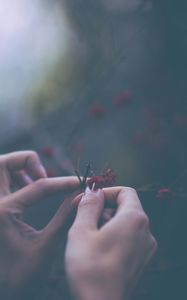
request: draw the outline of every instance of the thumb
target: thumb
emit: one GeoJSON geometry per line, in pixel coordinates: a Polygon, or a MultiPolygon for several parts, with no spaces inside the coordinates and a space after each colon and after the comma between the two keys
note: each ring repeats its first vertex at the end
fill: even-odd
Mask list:
{"type": "Polygon", "coordinates": [[[100,189],[96,191],[92,190],[91,190],[87,187],[83,196],[79,204],[76,218],[73,226],[75,227],[80,226],[85,229],[97,229],[99,220],[102,214],[104,207],[104,194],[103,190],[100,189]]]}

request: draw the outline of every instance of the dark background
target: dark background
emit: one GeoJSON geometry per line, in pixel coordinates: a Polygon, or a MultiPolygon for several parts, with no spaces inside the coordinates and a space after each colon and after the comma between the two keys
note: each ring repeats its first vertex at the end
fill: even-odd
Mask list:
{"type": "MultiPolygon", "coordinates": [[[[187,299],[186,285],[187,251],[186,225],[187,199],[187,72],[187,5],[185,1],[141,1],[131,9],[114,6],[109,9],[105,1],[74,1],[48,1],[45,5],[52,7],[55,3],[68,15],[69,25],[74,35],[66,66],[60,58],[53,75],[48,77],[46,86],[32,96],[36,104],[31,112],[34,116],[34,121],[29,130],[18,130],[0,144],[1,153],[25,149],[33,149],[39,152],[50,176],[73,174],[78,163],[80,172],[84,172],[86,164],[91,161],[94,171],[99,174],[109,167],[117,173],[117,184],[135,187],[138,191],[143,205],[150,218],[152,229],[158,241],[158,252],[151,266],[137,289],[135,299],[187,299]],[[45,89],[50,81],[53,90],[45,89]]],[[[49,219],[62,200],[57,198],[53,205],[49,202],[42,206],[29,212],[27,216],[29,222],[38,227],[43,226],[49,219]]],[[[63,293],[59,283],[47,287],[45,297],[59,299],[63,293]]]]}

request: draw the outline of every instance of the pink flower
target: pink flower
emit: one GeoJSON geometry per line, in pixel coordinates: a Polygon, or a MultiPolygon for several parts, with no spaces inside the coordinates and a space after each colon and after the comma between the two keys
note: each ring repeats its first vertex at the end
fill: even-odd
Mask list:
{"type": "Polygon", "coordinates": [[[81,153],[83,151],[84,147],[83,143],[79,142],[75,143],[72,145],[72,151],[74,151],[76,153],[81,153]]]}
{"type": "Polygon", "coordinates": [[[52,158],[54,155],[54,148],[51,146],[47,146],[41,149],[42,154],[48,158],[52,158]]]}
{"type": "Polygon", "coordinates": [[[116,97],[114,100],[114,104],[117,106],[121,106],[120,107],[131,103],[133,99],[133,95],[132,91],[128,90],[123,92],[117,96],[116,97]]]}
{"type": "Polygon", "coordinates": [[[113,186],[114,184],[116,179],[116,175],[114,171],[112,169],[108,169],[103,175],[99,176],[93,176],[89,179],[87,180],[87,184],[91,190],[94,184],[94,190],[99,189],[104,187],[113,186]]]}
{"type": "Polygon", "coordinates": [[[101,176],[92,176],[91,178],[87,180],[87,185],[88,185],[91,190],[94,184],[94,188],[95,190],[103,188],[105,183],[104,178],[101,176]]]}
{"type": "Polygon", "coordinates": [[[176,127],[181,128],[187,128],[187,116],[183,115],[177,115],[175,118],[175,122],[174,120],[176,127]]]}
{"type": "Polygon", "coordinates": [[[156,112],[153,109],[149,107],[145,107],[143,114],[144,119],[147,124],[148,125],[150,130],[155,133],[155,132],[159,132],[161,126],[160,121],[157,115],[156,116],[156,112]]]}
{"type": "Polygon", "coordinates": [[[133,140],[134,144],[138,145],[142,145],[146,143],[146,140],[147,138],[144,132],[140,131],[136,132],[133,138],[133,140]]]}
{"type": "Polygon", "coordinates": [[[90,109],[89,113],[92,118],[95,119],[101,119],[103,116],[105,112],[104,107],[100,105],[96,104],[93,104],[90,109]]]}
{"type": "Polygon", "coordinates": [[[164,200],[171,200],[173,196],[173,193],[171,189],[169,188],[160,188],[162,189],[158,190],[156,197],[157,199],[164,200]]]}

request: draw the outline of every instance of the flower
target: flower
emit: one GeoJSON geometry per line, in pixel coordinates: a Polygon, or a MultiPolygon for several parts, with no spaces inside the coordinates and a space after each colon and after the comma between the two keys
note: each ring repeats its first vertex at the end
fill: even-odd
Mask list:
{"type": "Polygon", "coordinates": [[[176,127],[181,128],[187,128],[187,116],[183,115],[177,115],[175,118],[175,122],[174,120],[176,127]]]}
{"type": "Polygon", "coordinates": [[[88,179],[86,183],[91,190],[94,186],[94,190],[96,190],[104,187],[113,186],[115,182],[116,178],[116,174],[115,173],[112,169],[108,169],[106,172],[99,176],[95,176],[95,175],[88,179]]]}
{"type": "Polygon", "coordinates": [[[133,95],[132,91],[128,90],[123,92],[117,96],[116,97],[114,100],[114,104],[117,106],[121,106],[120,107],[131,103],[133,99],[133,95]]]}
{"type": "Polygon", "coordinates": [[[143,117],[146,123],[146,124],[152,133],[154,133],[154,134],[159,132],[161,128],[161,123],[157,115],[155,110],[152,108],[148,106],[146,106],[143,111],[143,117]]]}
{"type": "Polygon", "coordinates": [[[103,116],[105,112],[104,107],[100,105],[96,104],[93,104],[90,109],[89,113],[92,118],[95,119],[101,119],[103,116]]]}
{"type": "Polygon", "coordinates": [[[135,145],[143,145],[145,144],[147,140],[145,139],[147,139],[146,135],[143,131],[140,131],[136,132],[133,138],[133,141],[135,145]]]}
{"type": "Polygon", "coordinates": [[[71,147],[72,151],[76,153],[81,153],[82,152],[84,148],[84,144],[80,142],[78,142],[74,143],[71,147]]]}
{"type": "Polygon", "coordinates": [[[173,193],[171,189],[169,188],[162,188],[158,190],[156,197],[157,199],[164,200],[164,199],[167,200],[165,199],[171,200],[173,196],[173,193]]]}
{"type": "Polygon", "coordinates": [[[51,146],[47,146],[41,149],[42,154],[48,158],[52,158],[54,155],[54,148],[51,146]]]}

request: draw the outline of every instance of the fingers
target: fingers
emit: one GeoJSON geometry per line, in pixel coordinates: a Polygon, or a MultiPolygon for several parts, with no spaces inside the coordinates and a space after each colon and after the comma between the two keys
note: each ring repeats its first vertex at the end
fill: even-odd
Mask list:
{"type": "Polygon", "coordinates": [[[83,228],[86,229],[84,230],[97,229],[99,220],[103,212],[104,206],[104,194],[102,190],[93,191],[88,188],[87,188],[84,195],[83,195],[78,207],[77,215],[73,226],[74,228],[76,227],[83,228]]]}
{"type": "Polygon", "coordinates": [[[104,222],[105,223],[109,221],[110,221],[113,216],[115,212],[114,209],[110,208],[105,208],[103,213],[102,218],[104,222]]]}
{"type": "Polygon", "coordinates": [[[127,232],[137,232],[142,231],[147,233],[150,232],[150,228],[149,219],[143,209],[137,193],[133,188],[125,187],[121,187],[119,188],[111,188],[104,190],[105,196],[110,203],[114,201],[114,196],[116,197],[115,201],[117,205],[117,208],[114,216],[109,222],[104,225],[102,229],[104,229],[105,233],[108,232],[108,236],[112,235],[115,239],[115,237],[122,242],[124,234],[125,236],[127,232]]]}
{"type": "Polygon", "coordinates": [[[33,178],[33,179],[37,179],[45,177],[47,177],[46,172],[40,161],[39,157],[36,152],[32,151],[18,151],[20,152],[15,152],[8,154],[2,155],[0,159],[0,162],[4,164],[10,172],[21,171],[19,170],[24,170],[30,174],[33,178]]]}
{"type": "MultiPolygon", "coordinates": [[[[106,225],[110,223],[112,227],[115,227],[113,229],[120,227],[120,228],[124,226],[124,222],[125,222],[130,219],[133,221],[132,219],[137,219],[137,221],[140,216],[140,224],[142,219],[146,219],[146,216],[142,208],[140,201],[136,192],[134,189],[127,187],[117,186],[119,187],[103,188],[105,203],[105,209],[102,216],[101,220],[101,226],[106,223],[106,225]],[[107,216],[106,214],[107,211],[107,216]]],[[[74,201],[77,203],[79,203],[81,196],[82,195],[80,195],[76,197],[74,201]]]]}
{"type": "Polygon", "coordinates": [[[136,190],[132,188],[129,188],[125,187],[127,188],[122,188],[118,195],[116,200],[118,205],[117,212],[117,214],[122,213],[128,210],[134,210],[132,209],[139,210],[143,210],[142,207],[141,203],[137,194],[136,190]]]}
{"type": "MultiPolygon", "coordinates": [[[[137,194],[135,190],[131,188],[122,186],[117,186],[115,187],[103,188],[104,195],[105,201],[105,208],[112,209],[116,208],[119,212],[123,207],[124,209],[124,205],[133,208],[133,207],[140,208],[142,207],[139,199],[137,194]]],[[[83,194],[80,194],[73,200],[77,203],[79,203],[81,200],[83,194]]]]}
{"type": "Polygon", "coordinates": [[[63,238],[67,233],[68,230],[72,224],[77,210],[77,207],[73,201],[73,196],[66,198],[52,219],[46,227],[41,231],[42,239],[42,240],[46,241],[47,244],[50,244],[51,241],[55,242],[55,240],[58,244],[59,238],[60,235],[60,240],[62,243],[63,238]]]}
{"type": "Polygon", "coordinates": [[[115,209],[109,208],[105,208],[103,211],[102,215],[99,221],[99,228],[100,228],[104,225],[111,220],[115,213],[115,209]]]}
{"type": "Polygon", "coordinates": [[[74,176],[68,176],[70,177],[48,178],[40,179],[23,188],[16,192],[10,195],[9,196],[9,201],[13,203],[17,206],[19,206],[23,209],[29,206],[31,206],[41,201],[45,200],[48,196],[57,194],[58,193],[69,193],[74,191],[77,189],[79,189],[80,185],[79,180],[74,176]]]}
{"type": "Polygon", "coordinates": [[[21,188],[30,184],[34,181],[32,179],[24,170],[20,170],[22,171],[13,172],[12,177],[13,182],[17,184],[19,188],[21,188]]]}

